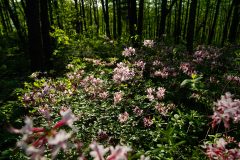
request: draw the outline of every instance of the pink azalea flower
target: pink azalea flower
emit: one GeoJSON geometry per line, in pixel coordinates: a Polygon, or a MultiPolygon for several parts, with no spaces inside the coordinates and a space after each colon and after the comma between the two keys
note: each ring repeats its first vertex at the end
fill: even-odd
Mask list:
{"type": "Polygon", "coordinates": [[[124,114],[119,114],[119,117],[118,118],[120,123],[123,123],[127,121],[129,117],[129,114],[126,112],[122,113],[124,114]]]}

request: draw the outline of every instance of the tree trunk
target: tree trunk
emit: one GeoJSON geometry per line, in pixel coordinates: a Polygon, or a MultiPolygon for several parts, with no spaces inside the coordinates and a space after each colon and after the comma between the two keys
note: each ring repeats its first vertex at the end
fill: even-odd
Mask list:
{"type": "Polygon", "coordinates": [[[189,12],[189,8],[190,0],[188,0],[187,3],[187,7],[185,17],[184,27],[183,32],[183,36],[185,39],[186,35],[187,25],[188,21],[188,17],[189,13],[187,12],[189,12]]]}
{"type": "Polygon", "coordinates": [[[182,8],[182,0],[179,1],[178,11],[178,15],[176,27],[175,32],[175,43],[178,44],[179,44],[180,37],[181,33],[181,22],[182,8]]]}
{"type": "Polygon", "coordinates": [[[97,0],[95,0],[97,1],[93,0],[93,5],[94,17],[94,21],[95,21],[97,36],[99,33],[99,22],[98,11],[98,7],[97,0]]]}
{"type": "Polygon", "coordinates": [[[192,53],[193,51],[193,43],[194,37],[195,21],[196,14],[197,4],[197,0],[191,0],[190,9],[189,17],[188,22],[187,38],[187,49],[189,53],[192,53]]]}
{"type": "Polygon", "coordinates": [[[80,31],[80,24],[79,17],[80,17],[79,13],[78,4],[78,0],[74,0],[74,4],[76,12],[76,18],[75,16],[76,20],[75,19],[76,25],[75,23],[76,27],[76,33],[78,33],[79,35],[80,31]]]}
{"type": "Polygon", "coordinates": [[[129,24],[130,38],[132,39],[133,43],[135,43],[134,41],[134,37],[136,33],[135,28],[135,27],[137,24],[136,8],[136,0],[129,0],[128,3],[128,14],[129,24]]]}
{"type": "Polygon", "coordinates": [[[50,25],[54,25],[53,14],[52,0],[49,0],[48,5],[49,11],[50,21],[50,25]]]}
{"type": "Polygon", "coordinates": [[[86,20],[85,11],[84,0],[81,0],[82,6],[81,4],[82,8],[82,13],[83,21],[85,32],[87,32],[86,20]]]}
{"type": "Polygon", "coordinates": [[[24,42],[25,40],[23,32],[24,34],[24,32],[21,26],[17,13],[16,14],[10,5],[8,0],[3,0],[5,6],[9,14],[16,29],[19,39],[24,42]]]}
{"type": "Polygon", "coordinates": [[[59,10],[58,1],[57,0],[53,0],[54,7],[57,20],[58,27],[61,29],[63,29],[63,26],[60,19],[60,15],[59,10]]]}
{"type": "Polygon", "coordinates": [[[201,39],[202,42],[204,42],[206,37],[206,27],[207,21],[209,10],[210,0],[207,0],[206,5],[206,10],[204,18],[203,23],[202,22],[203,27],[201,39]]]}
{"type": "Polygon", "coordinates": [[[26,4],[27,12],[26,16],[27,20],[28,33],[29,51],[31,63],[31,70],[34,71],[43,71],[44,69],[44,54],[42,40],[41,28],[40,19],[40,0],[26,0],[26,4]]]}
{"type": "Polygon", "coordinates": [[[222,36],[221,45],[222,47],[224,45],[225,39],[227,39],[228,30],[230,18],[231,18],[232,12],[234,5],[235,1],[234,3],[235,0],[233,0],[228,11],[228,14],[225,22],[222,36]]]}
{"type": "Polygon", "coordinates": [[[0,4],[0,13],[1,23],[3,27],[3,32],[7,34],[8,34],[8,29],[4,15],[3,11],[4,13],[4,9],[1,3],[0,4]]]}
{"type": "Polygon", "coordinates": [[[116,2],[115,1],[117,0],[113,0],[113,38],[116,39],[117,38],[116,31],[116,2]]]}
{"type": "Polygon", "coordinates": [[[143,20],[144,6],[144,0],[140,0],[139,3],[138,19],[138,26],[137,30],[138,28],[137,32],[140,37],[140,41],[142,38],[143,24],[143,20]]]}
{"type": "Polygon", "coordinates": [[[104,19],[106,26],[106,33],[107,37],[111,38],[110,30],[109,23],[109,17],[108,4],[108,0],[105,0],[105,3],[104,0],[101,0],[102,6],[103,16],[104,14],[104,19]]]}
{"type": "Polygon", "coordinates": [[[166,19],[167,15],[167,0],[162,0],[161,9],[161,16],[160,20],[159,35],[158,34],[159,38],[162,38],[162,36],[165,32],[166,19]]]}
{"type": "Polygon", "coordinates": [[[121,14],[121,7],[120,0],[116,0],[117,10],[117,24],[118,38],[120,38],[122,34],[122,22],[121,19],[122,21],[121,14]]]}
{"type": "Polygon", "coordinates": [[[217,0],[216,10],[215,13],[213,22],[210,33],[209,32],[208,44],[211,44],[212,42],[213,37],[215,32],[215,28],[217,21],[217,20],[219,13],[220,6],[221,0],[217,0]]]}
{"type": "Polygon", "coordinates": [[[45,62],[45,66],[48,70],[51,67],[50,60],[52,53],[51,45],[50,30],[50,24],[48,12],[48,0],[41,0],[40,3],[40,8],[41,26],[42,42],[44,54],[45,62]]]}
{"type": "Polygon", "coordinates": [[[165,32],[166,22],[166,20],[167,16],[170,12],[172,8],[177,1],[178,0],[173,0],[170,5],[169,9],[167,9],[167,0],[162,0],[161,9],[161,17],[160,22],[159,33],[158,37],[159,36],[160,39],[165,32]]]}
{"type": "Polygon", "coordinates": [[[236,41],[238,30],[239,23],[240,19],[239,17],[240,7],[240,2],[239,0],[235,0],[234,3],[234,10],[231,24],[229,34],[228,36],[229,42],[233,43],[237,42],[236,41]]]}

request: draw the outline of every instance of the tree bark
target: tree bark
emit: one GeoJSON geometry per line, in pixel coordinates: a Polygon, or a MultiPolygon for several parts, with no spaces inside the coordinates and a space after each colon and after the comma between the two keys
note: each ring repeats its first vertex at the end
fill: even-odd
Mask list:
{"type": "Polygon", "coordinates": [[[144,0],[140,0],[139,3],[138,19],[138,25],[137,32],[140,37],[140,41],[142,38],[143,24],[143,20],[144,6],[144,0]]]}
{"type": "Polygon", "coordinates": [[[24,31],[20,23],[17,13],[14,12],[14,10],[10,5],[8,0],[3,0],[5,6],[9,14],[16,29],[19,39],[24,42],[25,40],[24,35],[24,31]]]}
{"type": "Polygon", "coordinates": [[[205,34],[206,30],[206,27],[207,21],[209,10],[210,0],[207,0],[206,5],[206,10],[204,18],[203,23],[202,22],[203,27],[201,39],[202,42],[204,42],[206,37],[206,32],[205,34]]]}
{"type": "Polygon", "coordinates": [[[80,31],[80,25],[79,16],[80,18],[78,4],[78,0],[74,0],[74,5],[76,12],[76,18],[75,16],[76,20],[75,21],[76,25],[75,23],[76,27],[75,25],[76,29],[76,33],[78,33],[79,35],[80,31]]]}
{"type": "Polygon", "coordinates": [[[116,21],[116,0],[113,0],[113,38],[116,39],[117,39],[117,35],[116,30],[117,26],[116,21]]]}
{"type": "Polygon", "coordinates": [[[120,0],[116,0],[117,10],[117,26],[118,38],[120,38],[122,34],[122,22],[121,11],[121,7],[120,0]]]}
{"type": "Polygon", "coordinates": [[[104,19],[106,26],[106,33],[107,37],[111,38],[110,30],[109,21],[109,17],[108,4],[108,0],[105,0],[105,3],[104,0],[101,0],[102,5],[102,9],[104,17],[104,19]]]}
{"type": "Polygon", "coordinates": [[[97,0],[95,0],[97,1],[93,0],[93,5],[94,17],[94,21],[95,21],[97,36],[99,33],[99,22],[98,11],[98,7],[97,0]]]}
{"type": "Polygon", "coordinates": [[[234,3],[234,8],[232,20],[229,33],[228,38],[230,43],[235,43],[236,41],[238,31],[240,19],[239,17],[240,7],[240,2],[239,0],[235,0],[234,3]]]}
{"type": "Polygon", "coordinates": [[[28,39],[29,51],[31,63],[31,70],[34,71],[43,71],[45,62],[44,61],[44,52],[43,48],[42,39],[40,19],[40,0],[26,0],[26,4],[27,12],[26,16],[27,20],[28,34],[28,39]]]}
{"type": "Polygon", "coordinates": [[[51,66],[50,59],[52,54],[50,32],[50,24],[48,12],[48,0],[41,0],[40,3],[40,9],[41,25],[42,42],[43,48],[45,61],[45,66],[47,69],[51,68],[51,66]]]}
{"type": "Polygon", "coordinates": [[[208,40],[208,44],[211,44],[212,42],[212,40],[214,36],[215,32],[215,28],[217,21],[217,20],[219,13],[220,6],[221,0],[217,0],[216,10],[215,13],[213,23],[210,31],[208,40]]]}
{"type": "Polygon", "coordinates": [[[228,13],[224,26],[222,37],[221,42],[221,46],[223,46],[226,39],[227,39],[228,31],[229,23],[232,13],[232,12],[234,5],[235,1],[234,3],[235,0],[233,0],[228,11],[228,13]]]}
{"type": "Polygon", "coordinates": [[[136,33],[135,27],[137,24],[136,8],[136,0],[129,0],[128,3],[128,13],[129,25],[130,37],[134,42],[134,37],[136,33]]]}
{"type": "Polygon", "coordinates": [[[60,19],[60,15],[59,10],[58,1],[57,0],[53,0],[53,3],[54,7],[57,20],[58,27],[61,29],[63,29],[63,26],[60,19]]]}
{"type": "Polygon", "coordinates": [[[182,0],[179,1],[178,11],[177,22],[175,32],[175,43],[178,44],[179,44],[180,37],[181,33],[181,22],[182,8],[182,0]]]}
{"type": "Polygon", "coordinates": [[[193,43],[194,37],[195,21],[196,14],[197,4],[197,0],[191,0],[190,9],[189,17],[188,22],[187,40],[187,49],[189,53],[192,53],[193,51],[193,43]]]}
{"type": "Polygon", "coordinates": [[[84,27],[86,33],[87,32],[87,28],[86,21],[85,11],[84,0],[81,0],[82,12],[83,23],[84,27]]]}
{"type": "Polygon", "coordinates": [[[170,12],[172,8],[177,1],[178,0],[173,0],[170,5],[169,10],[167,7],[167,0],[162,0],[161,9],[161,17],[160,22],[159,33],[158,37],[159,36],[160,39],[165,32],[166,22],[166,20],[167,16],[170,12]]]}

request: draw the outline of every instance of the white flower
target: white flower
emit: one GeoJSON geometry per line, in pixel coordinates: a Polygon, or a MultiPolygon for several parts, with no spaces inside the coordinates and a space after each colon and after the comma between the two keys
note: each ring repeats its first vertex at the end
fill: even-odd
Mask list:
{"type": "Polygon", "coordinates": [[[104,146],[102,145],[100,145],[95,142],[94,141],[91,145],[90,143],[90,147],[92,150],[90,153],[90,154],[94,159],[95,160],[104,160],[104,156],[109,150],[109,148],[104,148],[104,146]]]}
{"type": "Polygon", "coordinates": [[[135,49],[132,47],[128,47],[130,48],[125,48],[123,52],[122,51],[122,55],[126,57],[131,57],[129,56],[135,55],[135,49]]]}
{"type": "Polygon", "coordinates": [[[127,121],[129,117],[129,114],[126,112],[122,113],[124,114],[119,114],[119,117],[118,118],[120,123],[123,123],[127,121]]]}
{"type": "Polygon", "coordinates": [[[113,74],[113,78],[114,82],[119,83],[132,79],[135,75],[134,70],[129,68],[126,64],[121,62],[122,63],[118,63],[116,68],[114,69],[113,74]]]}
{"type": "Polygon", "coordinates": [[[115,148],[111,146],[110,149],[111,153],[107,158],[107,160],[127,160],[127,152],[131,151],[131,148],[130,148],[126,146],[121,146],[117,145],[115,148]]]}
{"type": "Polygon", "coordinates": [[[62,121],[64,121],[64,123],[71,127],[73,127],[74,120],[75,122],[77,119],[73,113],[72,113],[71,109],[69,109],[65,111],[60,111],[60,113],[62,117],[62,121]]]}
{"type": "Polygon", "coordinates": [[[152,40],[144,40],[144,46],[147,47],[152,48],[154,45],[154,41],[152,40]]]}
{"type": "Polygon", "coordinates": [[[119,103],[122,99],[123,95],[124,94],[120,91],[121,92],[115,92],[114,95],[114,104],[115,104],[119,103]]]}
{"type": "Polygon", "coordinates": [[[49,137],[48,140],[49,145],[52,145],[53,147],[52,153],[52,157],[55,157],[57,155],[61,148],[64,150],[66,150],[67,146],[67,141],[71,136],[72,133],[67,133],[63,130],[60,130],[54,137],[49,137]]]}
{"type": "Polygon", "coordinates": [[[156,93],[158,99],[163,99],[164,98],[166,89],[162,87],[158,87],[158,91],[156,93]]]}

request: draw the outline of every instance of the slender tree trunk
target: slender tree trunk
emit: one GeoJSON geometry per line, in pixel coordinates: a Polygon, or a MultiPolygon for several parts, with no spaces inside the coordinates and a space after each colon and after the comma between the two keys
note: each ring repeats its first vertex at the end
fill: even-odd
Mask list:
{"type": "Polygon", "coordinates": [[[182,8],[182,0],[179,1],[178,11],[178,15],[176,28],[175,33],[175,43],[178,44],[179,44],[180,37],[181,33],[181,22],[182,8]]]}
{"type": "Polygon", "coordinates": [[[204,18],[203,23],[202,22],[203,27],[201,39],[202,42],[204,42],[206,37],[206,27],[207,21],[209,10],[210,0],[207,0],[206,5],[206,10],[204,18]]]}
{"type": "Polygon", "coordinates": [[[92,1],[90,0],[89,4],[90,2],[89,10],[90,24],[91,27],[93,25],[92,14],[92,1]]]}
{"type": "Polygon", "coordinates": [[[21,0],[20,2],[25,14],[26,14],[26,1],[25,0],[21,0]]]}
{"type": "Polygon", "coordinates": [[[187,25],[188,21],[188,17],[189,13],[187,12],[189,12],[189,8],[190,0],[188,0],[187,3],[187,7],[185,16],[185,20],[183,32],[183,36],[185,39],[186,35],[187,25]]]}
{"type": "Polygon", "coordinates": [[[9,14],[16,29],[19,39],[24,42],[25,40],[23,32],[24,34],[24,32],[21,26],[19,19],[17,15],[18,14],[14,12],[14,8],[13,10],[12,7],[10,5],[8,0],[3,0],[5,6],[9,14]]]}
{"type": "Polygon", "coordinates": [[[95,0],[97,1],[93,0],[93,5],[94,17],[94,21],[95,21],[97,36],[99,33],[99,23],[98,10],[97,0],[95,0]]]}
{"type": "Polygon", "coordinates": [[[130,36],[134,43],[135,43],[134,41],[134,37],[136,33],[135,27],[137,24],[136,8],[136,0],[129,0],[128,3],[128,10],[129,26],[130,36]]]}
{"type": "Polygon", "coordinates": [[[208,40],[208,44],[211,44],[212,42],[212,40],[214,36],[215,32],[215,28],[217,21],[217,20],[219,13],[220,6],[221,0],[217,0],[216,10],[215,13],[213,23],[210,31],[208,40]]]}
{"type": "Polygon", "coordinates": [[[177,1],[178,0],[172,0],[171,4],[170,5],[169,9],[167,9],[167,0],[162,0],[161,9],[161,17],[160,22],[159,33],[159,37],[160,39],[165,32],[166,22],[167,16],[171,11],[172,8],[177,1]]]}
{"type": "Polygon", "coordinates": [[[161,15],[160,22],[159,33],[159,37],[160,39],[165,32],[166,19],[167,15],[167,0],[162,0],[161,9],[161,15]]]}
{"type": "Polygon", "coordinates": [[[53,13],[52,0],[49,0],[48,5],[49,11],[50,21],[50,25],[54,25],[53,13]]]}
{"type": "Polygon", "coordinates": [[[78,33],[79,35],[80,31],[80,25],[79,16],[80,18],[78,4],[78,0],[74,0],[74,5],[76,12],[76,21],[75,19],[76,23],[75,26],[76,24],[76,33],[78,33]]]}
{"type": "Polygon", "coordinates": [[[233,0],[228,11],[228,13],[224,26],[222,37],[221,42],[221,46],[223,46],[226,39],[227,39],[228,31],[229,23],[232,13],[232,12],[234,5],[235,1],[234,3],[235,0],[233,0]]]}
{"type": "Polygon", "coordinates": [[[189,53],[192,53],[193,51],[193,43],[194,37],[195,21],[196,14],[197,4],[197,0],[191,0],[190,9],[188,24],[187,39],[187,49],[189,53]]]}
{"type": "Polygon", "coordinates": [[[59,10],[58,1],[57,0],[53,0],[53,3],[54,7],[57,20],[58,27],[61,29],[63,29],[63,26],[60,19],[60,15],[59,10]]]}
{"type": "Polygon", "coordinates": [[[0,4],[0,13],[1,23],[3,27],[3,32],[7,34],[8,34],[8,29],[4,15],[3,11],[4,13],[4,9],[1,3],[0,4]]]}
{"type": "Polygon", "coordinates": [[[239,26],[240,19],[239,15],[240,11],[240,2],[239,0],[235,0],[234,3],[234,8],[232,20],[229,33],[228,37],[229,41],[229,42],[234,43],[236,42],[237,35],[239,26]]]}
{"type": "Polygon", "coordinates": [[[82,14],[84,27],[85,31],[87,32],[86,20],[85,11],[84,0],[81,0],[82,6],[81,4],[82,8],[82,14]]]}
{"type": "Polygon", "coordinates": [[[116,0],[117,10],[117,24],[118,38],[121,38],[122,32],[122,22],[121,11],[121,7],[120,0],[116,0]]]}
{"type": "Polygon", "coordinates": [[[50,34],[50,24],[48,12],[48,0],[41,0],[40,2],[40,6],[41,12],[40,10],[41,22],[41,28],[42,38],[42,42],[44,54],[45,62],[45,66],[47,69],[51,68],[50,59],[52,54],[52,50],[50,34]]]}
{"type": "Polygon", "coordinates": [[[107,37],[111,38],[110,30],[109,23],[109,17],[108,4],[108,0],[105,0],[105,3],[104,0],[101,0],[102,5],[102,9],[104,17],[104,19],[106,27],[106,33],[107,37]]]}
{"type": "Polygon", "coordinates": [[[44,52],[42,42],[42,37],[41,30],[40,25],[41,27],[40,20],[40,0],[26,0],[27,15],[26,13],[27,20],[28,32],[29,51],[31,63],[31,67],[32,71],[43,71],[44,69],[44,52]]]}
{"type": "Polygon", "coordinates": [[[116,2],[115,1],[117,0],[113,0],[113,38],[116,39],[117,37],[117,36],[116,33],[117,35],[116,30],[117,27],[116,22],[116,2]]]}
{"type": "Polygon", "coordinates": [[[138,26],[137,30],[138,28],[137,32],[140,37],[140,41],[142,38],[143,24],[143,20],[144,6],[144,0],[140,0],[139,3],[138,19],[138,26]]]}

